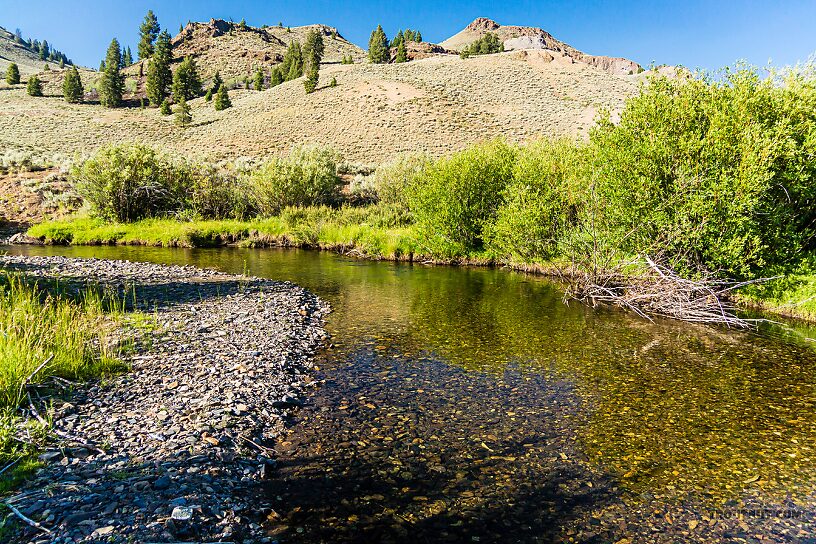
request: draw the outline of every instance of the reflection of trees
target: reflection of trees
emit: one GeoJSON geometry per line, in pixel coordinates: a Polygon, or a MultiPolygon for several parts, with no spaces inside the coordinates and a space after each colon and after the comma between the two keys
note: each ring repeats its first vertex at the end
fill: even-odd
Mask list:
{"type": "MultiPolygon", "coordinates": [[[[702,490],[719,497],[734,494],[744,487],[789,488],[795,483],[812,487],[816,471],[813,449],[816,437],[816,399],[813,352],[778,342],[673,323],[651,324],[616,311],[592,310],[576,305],[563,305],[560,292],[547,282],[500,270],[416,266],[344,260],[329,254],[303,251],[249,250],[172,250],[157,248],[77,248],[63,249],[72,256],[130,259],[211,267],[293,281],[329,299],[335,307],[330,323],[337,341],[354,350],[356,344],[373,343],[404,354],[430,353],[461,368],[502,373],[508,364],[555,373],[573,382],[593,408],[580,435],[586,453],[620,475],[632,488],[666,490],[673,485],[677,494],[702,490]]],[[[35,247],[32,251],[58,251],[35,247]]]]}

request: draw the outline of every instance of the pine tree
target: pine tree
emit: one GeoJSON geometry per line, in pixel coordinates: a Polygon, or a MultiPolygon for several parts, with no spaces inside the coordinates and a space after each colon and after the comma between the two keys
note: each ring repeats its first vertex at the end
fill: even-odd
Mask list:
{"type": "Polygon", "coordinates": [[[45,66],[44,67],[43,70],[46,71],[50,71],[50,67],[48,63],[47,63],[43,65],[45,66]]]}
{"type": "Polygon", "coordinates": [[[420,43],[423,41],[422,37],[421,32],[417,31],[416,30],[414,42],[415,41],[419,43],[420,43]]]}
{"type": "Polygon", "coordinates": [[[186,100],[182,97],[178,103],[175,119],[176,124],[182,127],[188,126],[192,121],[192,114],[191,109],[186,100]]]}
{"type": "Polygon", "coordinates": [[[389,62],[390,58],[390,52],[388,46],[388,40],[386,35],[381,26],[380,24],[370,35],[368,55],[370,63],[377,63],[381,64],[389,62]]]}
{"type": "Polygon", "coordinates": [[[11,63],[7,69],[6,76],[6,80],[7,84],[11,85],[15,85],[20,83],[20,74],[18,66],[16,63],[11,63]]]}
{"type": "Polygon", "coordinates": [[[46,40],[44,40],[40,46],[39,53],[41,61],[42,60],[47,60],[49,56],[50,53],[49,46],[46,40]]]}
{"type": "Polygon", "coordinates": [[[32,75],[28,80],[27,89],[27,94],[33,97],[39,97],[43,96],[41,82],[36,75],[32,75]]]}
{"type": "Polygon", "coordinates": [[[59,62],[59,67],[60,69],[64,69],[65,67],[65,63],[63,59],[61,58],[59,62]]]}
{"type": "Polygon", "coordinates": [[[172,113],[169,101],[165,98],[161,103],[160,110],[161,114],[164,115],[169,115],[172,113]]]}
{"type": "Polygon", "coordinates": [[[120,71],[121,54],[118,40],[114,38],[111,43],[108,49],[105,62],[106,67],[100,82],[99,87],[100,102],[104,106],[112,108],[118,107],[121,102],[124,89],[124,78],[120,71]]]}
{"type": "Polygon", "coordinates": [[[83,97],[84,91],[82,84],[80,75],[76,67],[74,67],[66,73],[63,83],[63,95],[66,102],[73,103],[77,103],[81,101],[83,97]]]}
{"type": "Polygon", "coordinates": [[[106,64],[104,58],[101,62],[100,60],[99,70],[97,71],[101,72],[105,72],[106,68],[106,64]]]}
{"type": "Polygon", "coordinates": [[[309,60],[306,73],[306,78],[304,81],[304,86],[307,94],[311,94],[316,90],[319,78],[319,68],[320,60],[314,51],[309,60]]]}
{"type": "Polygon", "coordinates": [[[333,77],[329,84],[330,87],[335,87],[337,86],[337,82],[336,77],[333,77]]]}
{"type": "Polygon", "coordinates": [[[398,44],[395,62],[398,63],[404,63],[408,61],[406,46],[404,41],[400,41],[399,46],[398,44]]]}
{"type": "Polygon", "coordinates": [[[144,60],[148,59],[153,55],[154,49],[154,43],[158,37],[160,32],[160,26],[156,17],[152,10],[148,10],[143,22],[140,27],[140,40],[137,49],[139,60],[144,60]]]}
{"type": "Polygon", "coordinates": [[[398,47],[401,42],[402,44],[405,40],[405,35],[404,35],[402,30],[399,30],[397,34],[393,40],[392,39],[391,46],[393,48],[398,47]]]}
{"type": "Polygon", "coordinates": [[[215,97],[214,102],[214,109],[217,111],[221,111],[228,108],[232,106],[231,102],[229,98],[227,89],[225,85],[221,85],[215,97]]]}
{"type": "Polygon", "coordinates": [[[318,60],[322,59],[324,52],[324,43],[322,33],[313,29],[308,32],[306,38],[303,48],[303,58],[310,59],[313,53],[316,54],[318,60]]]}
{"type": "Polygon", "coordinates": [[[255,74],[254,81],[254,90],[259,91],[263,90],[265,78],[262,68],[259,66],[255,74]]]}
{"type": "Polygon", "coordinates": [[[247,28],[247,24],[244,18],[243,17],[238,26],[242,30],[246,30],[247,28]]]}
{"type": "Polygon", "coordinates": [[[215,94],[220,88],[223,84],[223,81],[220,75],[220,71],[216,71],[212,82],[212,86],[211,88],[212,94],[215,94]]]}
{"type": "Polygon", "coordinates": [[[151,104],[159,106],[168,95],[174,78],[170,69],[171,53],[170,37],[168,31],[163,31],[159,36],[155,44],[153,55],[149,62],[146,85],[147,96],[151,104]]]}
{"type": "Polygon", "coordinates": [[[125,51],[124,55],[123,56],[123,67],[129,66],[133,64],[133,59],[131,51],[129,46],[128,46],[125,51]]]}
{"type": "Polygon", "coordinates": [[[280,67],[285,80],[288,81],[296,79],[302,76],[303,72],[303,52],[299,41],[295,40],[289,46],[280,67]]]}
{"type": "Polygon", "coordinates": [[[206,93],[205,94],[205,102],[211,102],[212,100],[212,94],[213,94],[211,89],[208,89],[206,93]]]}
{"type": "Polygon", "coordinates": [[[270,87],[274,87],[282,83],[284,79],[279,67],[275,67],[272,71],[270,77],[270,87]]]}
{"type": "Polygon", "coordinates": [[[197,68],[194,60],[188,55],[178,67],[173,77],[172,90],[174,101],[179,102],[182,98],[189,100],[201,95],[202,91],[202,84],[197,72],[197,68]]]}

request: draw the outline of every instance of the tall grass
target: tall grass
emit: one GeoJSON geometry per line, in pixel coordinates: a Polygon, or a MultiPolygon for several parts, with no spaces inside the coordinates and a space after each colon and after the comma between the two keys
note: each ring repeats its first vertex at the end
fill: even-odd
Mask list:
{"type": "Polygon", "coordinates": [[[121,309],[112,297],[107,297],[98,290],[89,288],[72,297],[57,294],[25,281],[23,277],[4,273],[0,278],[0,428],[0,463],[24,454],[28,448],[12,438],[12,429],[16,422],[15,409],[26,400],[24,385],[39,383],[54,375],[71,380],[84,380],[117,370],[121,367],[110,345],[116,321],[115,316],[121,309]]]}

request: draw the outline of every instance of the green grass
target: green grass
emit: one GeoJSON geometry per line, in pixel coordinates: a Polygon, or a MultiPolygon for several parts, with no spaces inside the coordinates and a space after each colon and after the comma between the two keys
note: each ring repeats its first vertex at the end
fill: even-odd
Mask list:
{"type": "Polygon", "coordinates": [[[47,289],[20,276],[3,273],[0,277],[0,469],[15,460],[17,464],[0,477],[0,493],[13,489],[25,476],[37,467],[37,444],[46,437],[48,413],[41,406],[41,413],[47,421],[45,425],[35,421],[21,422],[17,408],[28,401],[22,388],[25,383],[37,384],[55,375],[73,381],[90,379],[115,372],[124,368],[113,352],[111,338],[120,321],[124,319],[120,304],[115,298],[104,295],[98,289],[88,288],[75,295],[60,294],[59,286],[52,285],[47,289]],[[21,424],[26,424],[32,440],[28,444],[14,439],[15,430],[21,424]],[[45,366],[39,368],[44,361],[49,361],[45,366]]]}
{"type": "Polygon", "coordinates": [[[245,221],[232,220],[183,222],[170,219],[148,219],[132,223],[107,223],[102,220],[81,217],[56,221],[49,221],[33,226],[28,234],[52,244],[95,245],[102,244],[141,245],[173,247],[206,247],[232,244],[253,247],[280,246],[306,247],[347,252],[352,250],[366,257],[398,260],[412,258],[420,253],[413,227],[399,213],[384,206],[334,209],[322,206],[305,208],[285,208],[279,216],[245,221]]]}
{"type": "Polygon", "coordinates": [[[764,283],[752,285],[742,289],[738,295],[738,300],[743,303],[760,307],[762,309],[777,314],[816,322],[816,257],[811,256],[794,271],[774,280],[764,283]]]}

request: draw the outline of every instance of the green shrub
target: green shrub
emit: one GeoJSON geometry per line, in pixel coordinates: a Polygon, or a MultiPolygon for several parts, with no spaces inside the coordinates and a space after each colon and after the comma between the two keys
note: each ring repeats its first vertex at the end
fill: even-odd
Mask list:
{"type": "Polygon", "coordinates": [[[563,140],[559,141],[542,141],[519,149],[513,171],[513,179],[505,189],[503,195],[504,204],[499,208],[495,222],[485,226],[486,247],[492,255],[502,260],[523,261],[547,260],[556,256],[559,242],[566,231],[575,221],[576,210],[580,204],[578,193],[581,181],[577,169],[581,150],[574,142],[563,140]]]}
{"type": "Polygon", "coordinates": [[[230,172],[219,170],[211,166],[197,166],[191,173],[189,184],[185,189],[186,195],[185,209],[190,216],[197,219],[212,219],[217,220],[233,218],[242,219],[249,217],[253,214],[245,178],[236,176],[230,172]]]}
{"type": "Polygon", "coordinates": [[[761,77],[756,70],[742,67],[725,73],[721,79],[652,77],[639,95],[629,100],[618,124],[603,119],[590,137],[592,185],[599,206],[593,211],[611,244],[626,251],[641,252],[661,250],[680,268],[690,272],[705,269],[739,277],[751,277],[770,265],[791,265],[815,244],[816,205],[816,79],[812,71],[794,72],[782,77],[761,77]]]}
{"type": "Polygon", "coordinates": [[[181,163],[175,164],[152,149],[139,144],[105,147],[93,157],[74,167],[70,172],[78,191],[92,207],[94,214],[102,218],[122,222],[136,221],[143,218],[167,215],[179,211],[184,201],[182,187],[189,184],[191,173],[189,167],[181,163]]]}
{"type": "Polygon", "coordinates": [[[416,178],[424,173],[431,163],[431,159],[425,154],[416,153],[400,155],[392,161],[377,168],[373,175],[373,183],[379,202],[408,206],[408,195],[407,191],[416,178]]]}
{"type": "Polygon", "coordinates": [[[308,206],[334,203],[338,198],[338,191],[341,181],[337,173],[337,154],[330,149],[310,146],[296,147],[288,157],[273,159],[251,175],[253,202],[256,208],[262,215],[269,216],[274,215],[287,206],[308,206]]]}
{"type": "Polygon", "coordinates": [[[503,191],[512,177],[515,150],[503,141],[497,140],[474,146],[437,162],[425,169],[423,173],[415,178],[409,189],[409,205],[415,217],[420,235],[424,236],[428,251],[443,257],[457,257],[482,248],[484,225],[494,221],[497,211],[503,201],[503,191]]]}

